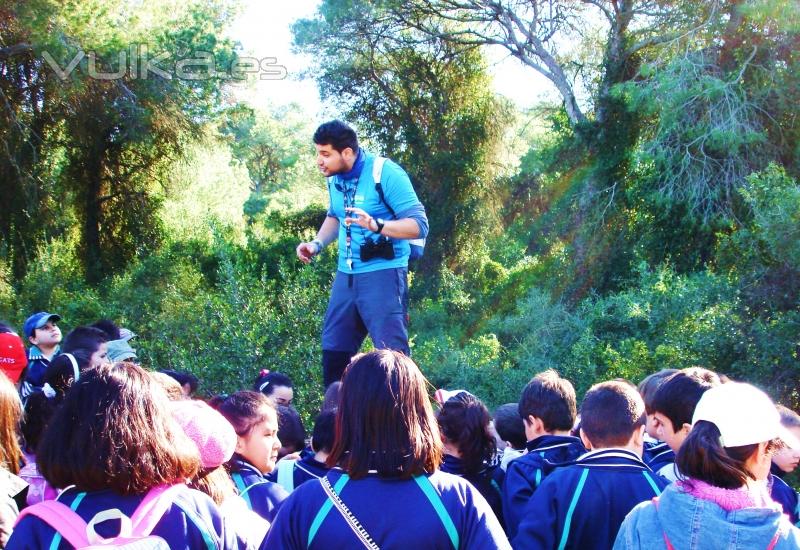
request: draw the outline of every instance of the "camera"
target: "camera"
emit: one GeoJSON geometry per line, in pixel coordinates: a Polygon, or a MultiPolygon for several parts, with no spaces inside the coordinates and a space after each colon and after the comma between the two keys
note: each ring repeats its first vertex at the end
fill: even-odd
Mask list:
{"type": "Polygon", "coordinates": [[[382,236],[375,240],[368,238],[366,239],[364,244],[360,247],[360,257],[361,261],[366,262],[377,258],[381,258],[387,260],[395,259],[395,254],[393,244],[388,238],[382,236]]]}

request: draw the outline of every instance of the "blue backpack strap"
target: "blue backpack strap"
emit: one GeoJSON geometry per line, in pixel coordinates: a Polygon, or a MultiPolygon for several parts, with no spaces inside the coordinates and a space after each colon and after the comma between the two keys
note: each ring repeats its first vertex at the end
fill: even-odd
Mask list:
{"type": "Polygon", "coordinates": [[[426,475],[414,476],[414,479],[432,505],[444,527],[450,539],[454,549],[458,550],[460,543],[459,534],[450,516],[445,508],[440,496],[426,475]]]}
{"type": "Polygon", "coordinates": [[[293,492],[294,488],[294,471],[297,461],[295,460],[282,460],[277,463],[277,483],[280,485],[289,493],[293,492]]]}
{"type": "MultiPolygon", "coordinates": [[[[81,502],[84,498],[86,496],[86,492],[79,492],[76,496],[72,502],[69,507],[72,511],[76,511],[81,502]]],[[[60,544],[63,536],[59,533],[57,531],[51,543],[49,549],[52,550],[56,550],[60,544]]]]}
{"type": "MultiPolygon", "coordinates": [[[[325,501],[315,517],[309,530],[307,546],[310,547],[311,544],[324,520],[330,511],[333,505],[332,501],[326,497],[325,501]]],[[[343,488],[350,478],[346,473],[343,473],[339,479],[333,487],[334,491],[338,494],[340,494],[343,488]]]]}

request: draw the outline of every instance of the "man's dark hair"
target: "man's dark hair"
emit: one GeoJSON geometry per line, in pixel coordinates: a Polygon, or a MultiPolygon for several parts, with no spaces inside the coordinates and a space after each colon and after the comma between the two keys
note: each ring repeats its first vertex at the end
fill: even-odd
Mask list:
{"type": "Polygon", "coordinates": [[[569,381],[559,376],[554,370],[550,369],[536,375],[527,385],[522,393],[518,407],[519,416],[524,420],[531,415],[542,420],[545,430],[549,432],[560,430],[570,430],[574,424],[577,412],[576,398],[574,388],[569,381]]]}
{"type": "Polygon", "coordinates": [[[608,381],[593,385],[585,395],[581,408],[581,429],[594,448],[603,448],[623,446],[629,442],[634,432],[645,424],[646,419],[643,401],[635,388],[629,383],[618,381],[608,381]]]}
{"type": "Polygon", "coordinates": [[[313,136],[314,143],[318,145],[330,145],[335,150],[340,153],[349,147],[354,153],[358,152],[359,148],[357,136],[354,130],[345,123],[339,120],[333,120],[322,124],[318,127],[313,136]]]}
{"type": "Polygon", "coordinates": [[[695,408],[703,394],[709,389],[720,384],[718,376],[711,371],[703,368],[694,367],[688,369],[684,369],[668,377],[659,387],[652,400],[652,413],[660,413],[669,419],[675,432],[679,431],[684,424],[691,424],[695,408]]]}
{"type": "Polygon", "coordinates": [[[311,441],[312,447],[315,452],[325,452],[330,453],[333,446],[335,435],[335,424],[336,410],[327,410],[320,413],[315,420],[311,441]]]}
{"type": "Polygon", "coordinates": [[[498,407],[494,412],[493,418],[496,431],[501,440],[509,442],[513,448],[519,450],[524,448],[526,443],[526,439],[524,423],[519,415],[517,403],[508,403],[498,407]]]}

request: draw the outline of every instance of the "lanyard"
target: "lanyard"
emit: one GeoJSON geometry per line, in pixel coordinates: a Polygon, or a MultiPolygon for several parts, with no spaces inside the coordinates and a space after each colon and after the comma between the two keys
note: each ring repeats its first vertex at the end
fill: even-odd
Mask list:
{"type": "MultiPolygon", "coordinates": [[[[336,189],[342,193],[343,197],[343,204],[345,211],[344,216],[347,217],[348,215],[347,209],[355,207],[355,197],[359,180],[344,180],[335,184],[336,189]]],[[[350,271],[353,272],[352,237],[352,224],[345,224],[346,241],[345,252],[346,263],[350,271]]]]}

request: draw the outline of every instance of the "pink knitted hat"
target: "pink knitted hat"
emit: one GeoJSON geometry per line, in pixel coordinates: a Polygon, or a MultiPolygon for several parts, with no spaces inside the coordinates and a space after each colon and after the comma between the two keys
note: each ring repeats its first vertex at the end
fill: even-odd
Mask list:
{"type": "Polygon", "coordinates": [[[195,444],[199,450],[202,466],[206,468],[215,468],[229,460],[235,449],[237,437],[232,425],[218,412],[202,401],[190,400],[171,402],[173,417],[183,429],[186,434],[195,444]]]}

